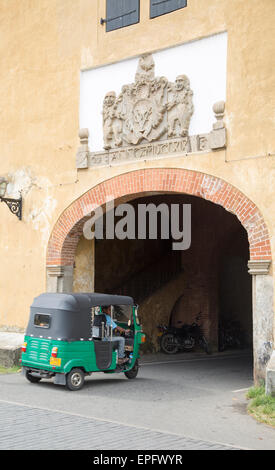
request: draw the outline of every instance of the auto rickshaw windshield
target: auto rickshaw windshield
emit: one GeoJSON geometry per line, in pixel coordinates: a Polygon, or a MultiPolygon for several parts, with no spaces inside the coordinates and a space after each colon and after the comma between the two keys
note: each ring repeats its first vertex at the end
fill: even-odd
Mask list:
{"type": "Polygon", "coordinates": [[[126,305],[115,305],[113,308],[113,318],[115,322],[124,323],[128,323],[129,320],[132,321],[132,306],[126,305]]]}
{"type": "MultiPolygon", "coordinates": [[[[129,305],[114,305],[111,311],[112,318],[115,322],[124,323],[128,323],[130,319],[131,322],[132,320],[132,309],[133,307],[129,305]]],[[[103,306],[92,307],[93,312],[94,316],[103,314],[102,313],[103,306]]]]}

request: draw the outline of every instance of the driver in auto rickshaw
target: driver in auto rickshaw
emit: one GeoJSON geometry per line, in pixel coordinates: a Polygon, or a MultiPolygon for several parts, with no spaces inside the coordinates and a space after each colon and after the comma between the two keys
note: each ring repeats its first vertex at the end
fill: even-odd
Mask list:
{"type": "MultiPolygon", "coordinates": [[[[122,328],[115,323],[111,317],[111,307],[110,305],[108,306],[102,306],[101,310],[104,315],[105,313],[106,322],[106,326],[108,326],[114,330],[116,330],[115,329],[119,331],[119,333],[129,334],[132,330],[122,328]]],[[[125,338],[122,336],[116,336],[114,341],[118,341],[119,345],[118,350],[118,364],[123,364],[128,361],[128,359],[125,355],[125,338]]],[[[111,341],[112,338],[109,336],[105,336],[104,341],[111,341]]]]}

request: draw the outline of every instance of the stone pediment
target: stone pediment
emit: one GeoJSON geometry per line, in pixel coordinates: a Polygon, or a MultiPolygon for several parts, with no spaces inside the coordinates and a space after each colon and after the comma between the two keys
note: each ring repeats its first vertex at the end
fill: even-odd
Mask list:
{"type": "Polygon", "coordinates": [[[140,58],[134,82],[123,86],[118,95],[113,91],[106,93],[103,103],[102,117],[103,123],[104,151],[91,153],[88,147],[88,130],[82,129],[79,133],[81,144],[77,154],[77,168],[84,168],[101,165],[107,165],[132,160],[139,160],[181,153],[185,154],[214,149],[224,148],[226,143],[226,134],[223,121],[224,109],[224,102],[215,103],[214,110],[217,121],[214,125],[211,133],[193,136],[189,136],[190,121],[194,112],[193,95],[188,77],[183,74],[175,77],[175,82],[170,82],[164,77],[155,77],[155,66],[152,54],[146,54],[140,58]]]}

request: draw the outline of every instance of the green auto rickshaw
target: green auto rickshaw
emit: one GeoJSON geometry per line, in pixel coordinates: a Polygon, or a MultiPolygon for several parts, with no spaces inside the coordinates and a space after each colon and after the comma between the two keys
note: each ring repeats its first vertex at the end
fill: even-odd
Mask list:
{"type": "Polygon", "coordinates": [[[124,373],[128,379],[134,379],[137,375],[139,367],[139,348],[141,343],[145,342],[145,337],[138,319],[138,308],[131,297],[125,296],[90,293],[44,293],[35,298],[30,309],[30,316],[22,347],[22,371],[27,380],[35,384],[42,379],[53,378],[55,384],[65,385],[70,390],[78,390],[82,388],[86,376],[94,372],[115,373],[124,373]],[[119,343],[113,321],[121,332],[125,328],[127,335],[123,344],[125,349],[123,363],[121,365],[118,355],[119,343]],[[111,327],[106,322],[106,316],[103,312],[105,306],[110,306],[111,327]]]}

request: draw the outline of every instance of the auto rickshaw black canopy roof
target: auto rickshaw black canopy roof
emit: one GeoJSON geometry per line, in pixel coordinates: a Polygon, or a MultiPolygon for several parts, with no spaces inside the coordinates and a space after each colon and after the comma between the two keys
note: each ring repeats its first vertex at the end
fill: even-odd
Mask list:
{"type": "Polygon", "coordinates": [[[91,339],[91,308],[96,306],[117,305],[123,305],[134,306],[134,301],[132,297],[94,293],[44,293],[35,298],[30,309],[30,317],[26,332],[27,336],[56,339],[67,341],[86,340],[91,339]],[[49,315],[49,322],[46,327],[39,326],[35,325],[35,315],[49,315]]]}
{"type": "Polygon", "coordinates": [[[117,305],[134,305],[133,297],[95,293],[44,293],[35,298],[33,302],[32,307],[41,307],[46,308],[51,307],[59,309],[63,309],[67,310],[78,311],[82,308],[90,308],[94,306],[117,305]]]}

